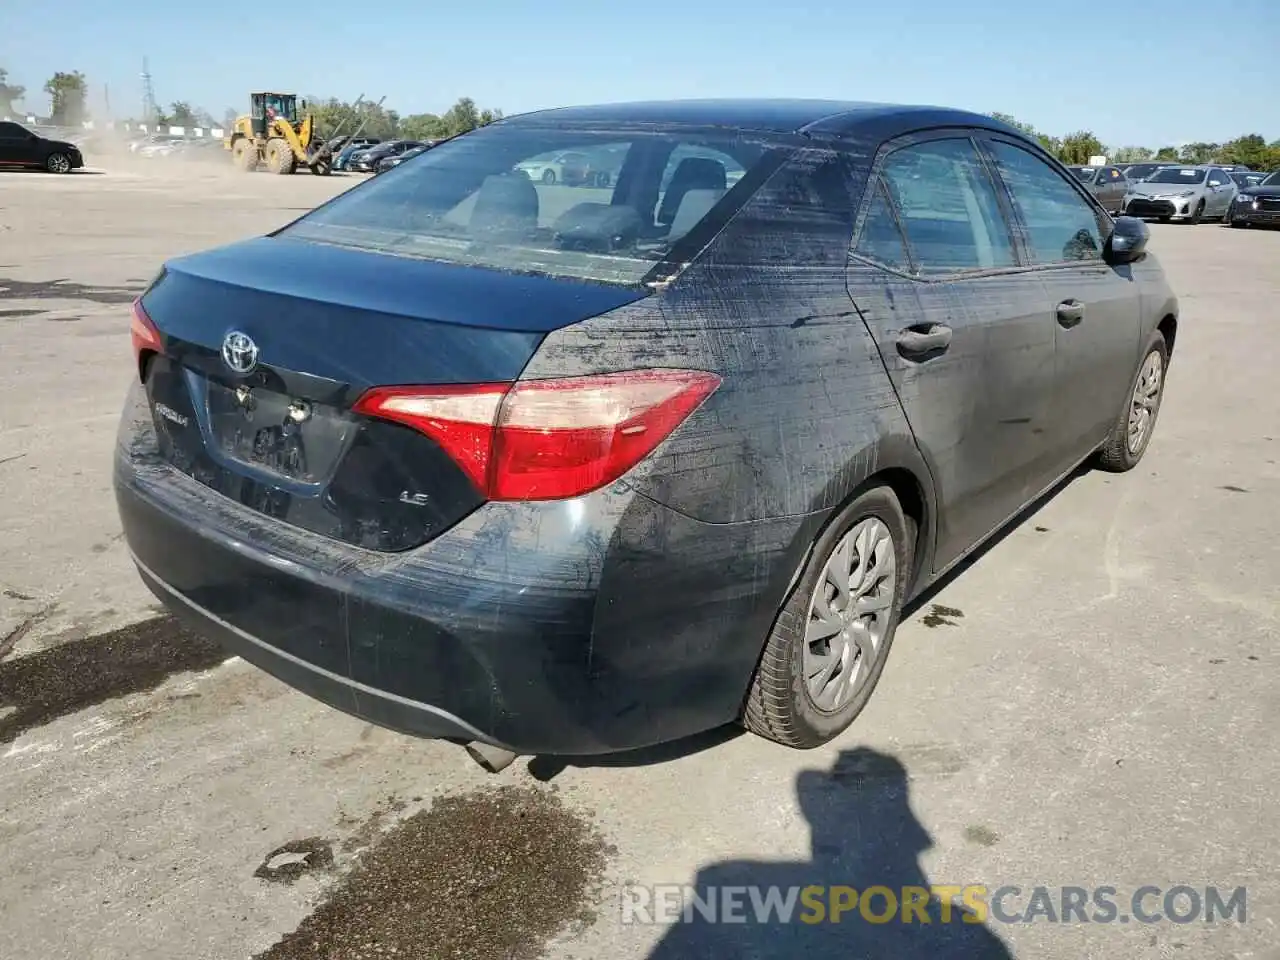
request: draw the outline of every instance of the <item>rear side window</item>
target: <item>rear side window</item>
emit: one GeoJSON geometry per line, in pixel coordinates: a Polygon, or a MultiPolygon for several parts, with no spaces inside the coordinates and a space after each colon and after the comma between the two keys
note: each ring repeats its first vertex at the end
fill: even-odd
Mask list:
{"type": "Polygon", "coordinates": [[[1029,253],[1034,264],[1101,259],[1103,245],[1103,235],[1095,210],[1052,166],[1028,151],[1001,141],[992,141],[990,145],[1001,175],[1009,189],[1026,229],[1029,253]]]}
{"type": "Polygon", "coordinates": [[[629,285],[639,283],[697,225],[708,219],[742,173],[780,152],[769,150],[758,137],[724,133],[705,134],[677,127],[623,132],[597,126],[512,124],[498,123],[446,142],[325,205],[284,230],[283,236],[398,255],[518,272],[629,285]]]}
{"type": "Polygon", "coordinates": [[[904,239],[890,205],[884,184],[877,178],[873,184],[875,191],[862,228],[855,252],[860,256],[886,266],[906,272],[910,270],[911,266],[904,239]]]}
{"type": "Polygon", "coordinates": [[[987,170],[971,140],[959,138],[924,142],[898,149],[889,155],[883,167],[883,179],[898,212],[919,274],[941,274],[1014,266],[1015,257],[1008,228],[987,170]]]}

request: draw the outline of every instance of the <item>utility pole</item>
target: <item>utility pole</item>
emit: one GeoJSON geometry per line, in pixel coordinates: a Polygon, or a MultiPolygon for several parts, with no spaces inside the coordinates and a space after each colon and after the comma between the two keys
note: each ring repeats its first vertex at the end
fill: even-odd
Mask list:
{"type": "Polygon", "coordinates": [[[148,127],[148,132],[153,133],[159,118],[159,110],[156,102],[151,75],[149,71],[147,60],[144,56],[141,76],[143,92],[143,121],[148,127]]]}

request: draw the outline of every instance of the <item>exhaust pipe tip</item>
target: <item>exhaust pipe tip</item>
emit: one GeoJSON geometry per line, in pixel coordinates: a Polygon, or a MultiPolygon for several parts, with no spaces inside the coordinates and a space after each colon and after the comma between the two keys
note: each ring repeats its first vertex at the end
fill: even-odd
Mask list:
{"type": "Polygon", "coordinates": [[[517,758],[518,754],[508,750],[477,741],[465,744],[466,753],[483,769],[490,774],[497,774],[504,770],[517,758]]]}

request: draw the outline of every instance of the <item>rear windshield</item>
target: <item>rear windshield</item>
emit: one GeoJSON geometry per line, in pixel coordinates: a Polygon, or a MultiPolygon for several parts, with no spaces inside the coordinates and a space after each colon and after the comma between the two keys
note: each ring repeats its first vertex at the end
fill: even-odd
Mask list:
{"type": "Polygon", "coordinates": [[[1068,167],[1071,171],[1081,182],[1088,183],[1092,182],[1097,172],[1097,168],[1089,167],[1068,167]]]}
{"type": "Polygon", "coordinates": [[[1147,182],[1168,184],[1177,183],[1197,184],[1205,181],[1206,170],[1188,167],[1168,167],[1158,171],[1147,178],[1147,182]]]}
{"type": "Polygon", "coordinates": [[[550,276],[631,285],[639,283],[700,222],[714,210],[723,211],[722,198],[753,166],[780,161],[781,153],[748,134],[645,127],[644,131],[497,123],[436,146],[311,213],[284,230],[283,236],[390,254],[550,276]]]}
{"type": "Polygon", "coordinates": [[[1126,176],[1130,179],[1141,179],[1148,176],[1160,168],[1160,164],[1139,164],[1128,167],[1124,171],[1126,176]]]}

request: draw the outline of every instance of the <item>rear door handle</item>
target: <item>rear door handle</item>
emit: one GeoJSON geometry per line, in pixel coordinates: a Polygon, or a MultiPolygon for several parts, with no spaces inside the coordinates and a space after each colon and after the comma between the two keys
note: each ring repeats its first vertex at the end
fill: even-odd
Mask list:
{"type": "Polygon", "coordinates": [[[1069,299],[1058,304],[1056,311],[1057,321],[1063,327],[1068,329],[1077,326],[1085,317],[1085,304],[1075,299],[1069,299]]]}
{"type": "Polygon", "coordinates": [[[952,327],[940,324],[912,326],[901,332],[896,340],[899,353],[908,359],[928,359],[930,355],[943,352],[950,346],[953,334],[952,327]]]}

